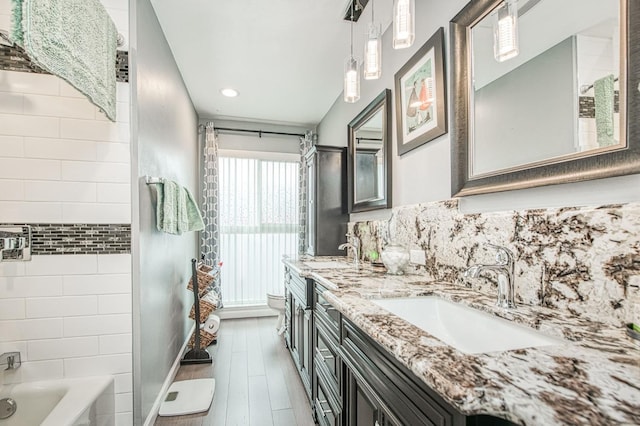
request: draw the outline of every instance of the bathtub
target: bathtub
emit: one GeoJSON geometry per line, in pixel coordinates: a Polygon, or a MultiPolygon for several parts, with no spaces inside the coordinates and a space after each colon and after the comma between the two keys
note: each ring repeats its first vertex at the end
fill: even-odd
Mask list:
{"type": "Polygon", "coordinates": [[[14,415],[6,419],[0,421],[0,426],[87,426],[92,425],[111,426],[115,424],[114,386],[112,376],[97,376],[93,377],[22,383],[13,385],[5,385],[0,388],[0,399],[11,398],[16,402],[17,408],[14,415]]]}

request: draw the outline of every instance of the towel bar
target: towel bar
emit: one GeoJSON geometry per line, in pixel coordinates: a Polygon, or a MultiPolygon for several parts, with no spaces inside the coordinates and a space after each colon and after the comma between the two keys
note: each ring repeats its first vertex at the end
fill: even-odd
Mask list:
{"type": "Polygon", "coordinates": [[[162,183],[162,178],[149,176],[145,176],[145,181],[147,185],[152,184],[157,184],[162,183]]]}

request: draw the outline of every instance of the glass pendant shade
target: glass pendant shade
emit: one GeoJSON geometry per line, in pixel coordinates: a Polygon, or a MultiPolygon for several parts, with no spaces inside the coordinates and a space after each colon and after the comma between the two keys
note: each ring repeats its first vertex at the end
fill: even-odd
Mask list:
{"type": "Polygon", "coordinates": [[[380,26],[372,22],[369,24],[368,35],[365,45],[364,60],[364,67],[363,74],[365,79],[368,80],[378,79],[381,75],[381,43],[380,26]]]}
{"type": "Polygon", "coordinates": [[[512,0],[507,0],[498,8],[493,26],[494,40],[494,57],[498,62],[502,62],[512,58],[519,54],[518,34],[518,15],[516,2],[512,0]]]}
{"type": "Polygon", "coordinates": [[[345,61],[344,72],[344,101],[348,103],[354,103],[358,101],[360,97],[360,79],[358,62],[353,56],[349,56],[345,61]]]}
{"type": "Polygon", "coordinates": [[[414,0],[394,0],[393,11],[393,42],[392,44],[394,49],[401,49],[410,47],[413,43],[415,38],[415,5],[414,0]]]}

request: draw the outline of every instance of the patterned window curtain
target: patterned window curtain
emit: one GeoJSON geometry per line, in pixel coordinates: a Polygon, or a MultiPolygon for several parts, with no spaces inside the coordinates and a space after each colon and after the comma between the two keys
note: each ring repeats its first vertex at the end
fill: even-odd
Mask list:
{"type": "Polygon", "coordinates": [[[307,168],[305,156],[314,144],[314,135],[312,131],[307,131],[304,138],[300,138],[299,148],[300,152],[300,161],[299,196],[299,224],[300,222],[299,236],[298,253],[301,255],[305,253],[306,249],[306,232],[307,210],[307,202],[308,198],[307,189],[307,168]]]}
{"type": "MultiPolygon", "coordinates": [[[[208,122],[205,127],[205,134],[203,148],[203,195],[202,214],[205,225],[205,229],[202,233],[201,246],[201,255],[205,264],[212,266],[217,266],[220,260],[219,243],[219,192],[218,147],[217,136],[213,122],[208,122]]],[[[218,308],[222,308],[222,298],[220,276],[220,274],[214,284],[213,288],[219,296],[218,308]]]]}

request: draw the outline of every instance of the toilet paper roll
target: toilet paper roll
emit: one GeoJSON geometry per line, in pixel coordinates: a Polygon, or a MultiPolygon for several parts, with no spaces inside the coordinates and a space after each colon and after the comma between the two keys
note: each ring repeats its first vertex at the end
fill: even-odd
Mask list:
{"type": "Polygon", "coordinates": [[[220,320],[219,316],[215,315],[211,314],[213,315],[210,315],[202,326],[202,330],[203,330],[208,333],[213,334],[217,332],[219,328],[220,324],[220,320]]]}

